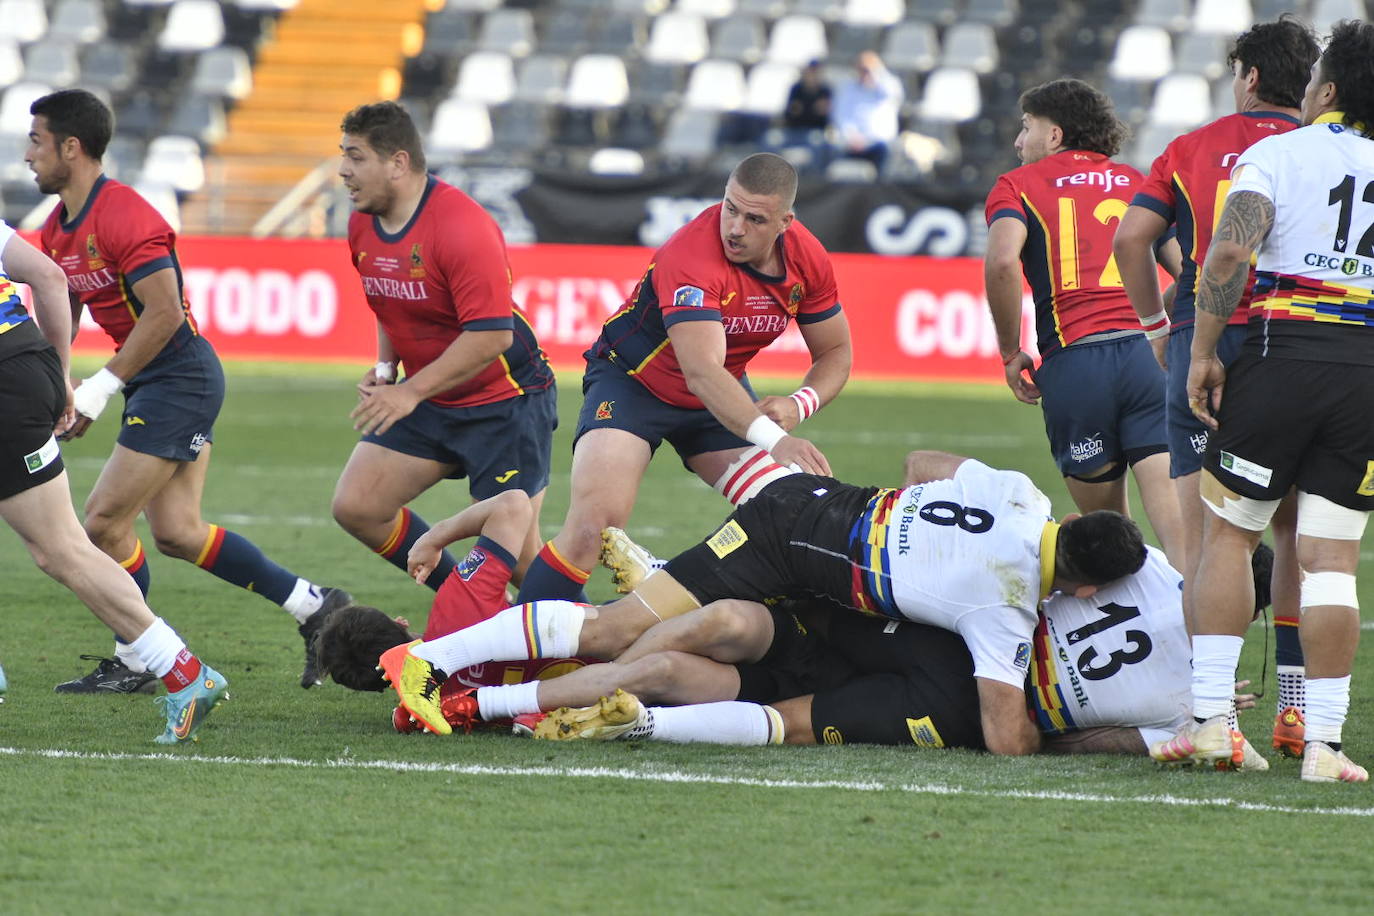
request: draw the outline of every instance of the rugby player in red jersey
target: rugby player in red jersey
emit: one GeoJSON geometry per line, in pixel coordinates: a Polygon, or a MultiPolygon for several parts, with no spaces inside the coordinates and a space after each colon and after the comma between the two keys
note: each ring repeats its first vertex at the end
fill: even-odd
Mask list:
{"type": "Polygon", "coordinates": [[[794,168],[779,156],[759,152],[739,162],[727,182],[723,201],[703,211],[659,248],[624,307],[607,319],[597,340],[586,353],[582,408],[575,437],[569,510],[562,528],[533,561],[521,589],[520,600],[578,597],[596,559],[603,529],[625,526],[653,452],[667,439],[689,470],[735,502],[752,494],[789,464],[811,473],[830,474],[829,462],[811,442],[795,435],[796,425],[837,396],[848,377],[851,360],[850,337],[827,252],[791,211],[798,183],[794,168]],[[813,360],[800,389],[790,396],[755,399],[744,372],[753,356],[780,336],[794,320],[813,360]]]}
{"type": "Polygon", "coordinates": [[[1133,167],[1112,160],[1126,133],[1104,95],[1080,80],[1058,79],[1027,90],[1021,97],[1022,128],[1015,145],[1024,165],[999,177],[987,200],[988,237],[984,279],[1009,387],[1018,399],[1029,404],[1041,402],[1052,453],[1078,508],[1085,513],[1101,508],[1129,512],[1124,474],[1130,466],[1152,527],[1171,562],[1177,562],[1180,513],[1169,479],[1164,417],[1164,381],[1124,290],[1111,248],[1113,231],[1143,178],[1133,167]],[[1040,367],[1021,349],[1022,270],[1034,296],[1040,367]]]}
{"type": "MultiPolygon", "coordinates": [[[[349,252],[378,326],[378,361],[357,387],[361,399],[351,415],[362,434],[337,484],[332,511],[340,526],[398,568],[405,569],[409,550],[429,526],[405,505],[443,479],[468,477],[471,496],[480,500],[510,489],[529,494],[534,510],[523,558],[526,562],[538,547],[538,511],[549,476],[553,429],[557,424],[554,376],[526,318],[512,301],[510,270],[501,229],[482,207],[461,191],[427,174],[420,138],[407,111],[392,101],[355,107],[342,121],[340,173],[355,210],[349,222],[349,252]],[[398,362],[406,377],[397,384],[398,362]]],[[[436,591],[456,565],[446,552],[426,581],[436,591]]]]}
{"type": "MultiPolygon", "coordinates": [[[[1231,171],[1241,153],[1262,138],[1288,132],[1299,125],[1301,98],[1319,48],[1309,28],[1294,18],[1256,25],[1238,36],[1228,54],[1236,111],[1174,139],[1157,159],[1118,226],[1114,247],[1126,290],[1167,378],[1166,415],[1171,474],[1181,503],[1185,612],[1192,618],[1191,593],[1201,549],[1204,513],[1198,486],[1209,430],[1188,408],[1186,380],[1194,323],[1194,307],[1201,270],[1231,179],[1231,171]],[[1183,262],[1170,314],[1166,316],[1151,248],[1154,240],[1171,225],[1176,226],[1183,262]]],[[[1291,756],[1301,755],[1304,660],[1298,636],[1298,590],[1293,501],[1275,516],[1275,657],[1279,687],[1273,745],[1291,756]]],[[[1217,354],[1229,366],[1244,342],[1250,293],[1249,286],[1221,338],[1217,354]]]]}
{"type": "MultiPolygon", "coordinates": [[[[352,599],[340,589],[321,588],[274,563],[246,538],[201,519],[201,501],[212,450],[212,427],[224,399],[224,377],[216,352],[198,331],[184,294],[173,229],[136,191],[103,175],[101,159],[114,129],[109,107],[89,92],[71,88],[43,96],[30,106],[33,117],[25,158],[41,191],[61,198],[41,229],[41,247],[66,273],[74,315],[84,306],[115,343],[115,355],[75,391],[76,422],[65,438],[81,437],[114,395],[123,390],[125,403],[116,445],[85,505],[85,528],[92,541],[128,571],[146,597],[151,579],[144,552],[132,525],[144,513],[160,553],[189,561],[222,579],[273,601],[292,615],[306,644],[302,687],[317,683],[311,646],[322,619],[352,599]]],[[[151,691],[155,679],[131,647],[117,637],[114,658],[101,659],[93,673],[56,686],[64,694],[151,691]]]]}

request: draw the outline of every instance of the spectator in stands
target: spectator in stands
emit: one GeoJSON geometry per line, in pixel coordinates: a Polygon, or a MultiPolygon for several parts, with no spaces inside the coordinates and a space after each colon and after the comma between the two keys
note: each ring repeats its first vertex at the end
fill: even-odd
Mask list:
{"type": "Polygon", "coordinates": [[[856,60],[856,77],[841,85],[835,95],[832,117],[832,123],[838,134],[837,142],[842,156],[866,159],[881,170],[888,157],[890,146],[898,137],[898,112],[905,95],[900,80],[886,69],[876,52],[869,50],[861,53],[856,60]]]}
{"type": "Polygon", "coordinates": [[[791,87],[782,120],[783,134],[783,146],[809,149],[811,153],[811,166],[817,170],[823,169],[830,157],[830,146],[825,134],[829,126],[832,102],[832,89],[825,76],[821,60],[812,60],[801,72],[799,79],[791,87]]]}

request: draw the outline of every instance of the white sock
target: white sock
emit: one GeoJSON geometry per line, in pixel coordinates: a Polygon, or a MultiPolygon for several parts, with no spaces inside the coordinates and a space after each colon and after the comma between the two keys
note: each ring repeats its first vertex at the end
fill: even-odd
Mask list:
{"type": "Polygon", "coordinates": [[[178,655],[187,648],[185,643],[162,618],[157,617],[151,625],[136,639],[129,645],[149,671],[159,678],[167,674],[173,667],[178,655]]]}
{"type": "Polygon", "coordinates": [[[307,580],[298,577],[291,593],[281,606],[296,619],[298,623],[304,623],[306,619],[320,609],[324,601],[319,588],[307,580]]]}
{"type": "Polygon", "coordinates": [[[718,744],[758,746],[783,743],[784,731],[781,716],[773,707],[738,701],[728,701],[678,707],[654,707],[649,710],[652,720],[652,729],[648,736],[655,740],[684,743],[694,742],[718,744]]]}
{"type": "Polygon", "coordinates": [[[1308,678],[1306,684],[1305,737],[1307,741],[1338,742],[1342,741],[1342,728],[1348,712],[1351,677],[1347,675],[1339,678],[1308,678]]]}
{"type": "Polygon", "coordinates": [[[138,673],[146,671],[147,667],[130,644],[116,641],[115,646],[115,658],[131,671],[138,673]]]}
{"type": "Polygon", "coordinates": [[[1208,634],[1192,636],[1193,669],[1192,676],[1193,714],[1196,718],[1205,719],[1228,713],[1233,705],[1235,677],[1244,638],[1237,636],[1208,634]]]}
{"type": "Polygon", "coordinates": [[[539,681],[509,685],[481,687],[475,692],[481,718],[485,721],[491,721],[495,719],[509,718],[528,713],[541,712],[537,697],[539,681]]]}
{"type": "Polygon", "coordinates": [[[580,633],[586,617],[585,605],[565,600],[544,600],[505,609],[488,619],[437,639],[420,643],[412,652],[445,672],[456,672],[472,665],[493,661],[522,660],[541,658],[569,658],[577,654],[580,633]]]}
{"type": "Polygon", "coordinates": [[[731,464],[713,485],[714,489],[723,495],[734,505],[740,505],[752,498],[766,486],[776,480],[796,472],[779,465],[768,452],[757,446],[746,450],[731,464]]]}
{"type": "Polygon", "coordinates": [[[1303,711],[1305,707],[1305,668],[1301,666],[1277,666],[1278,697],[1277,701],[1276,714],[1281,713],[1285,708],[1293,707],[1303,711]]]}

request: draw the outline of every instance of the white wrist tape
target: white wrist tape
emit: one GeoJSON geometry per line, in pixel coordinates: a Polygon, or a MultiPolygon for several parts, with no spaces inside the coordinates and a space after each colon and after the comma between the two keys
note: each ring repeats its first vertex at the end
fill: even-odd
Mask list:
{"type": "Polygon", "coordinates": [[[1146,338],[1152,340],[1167,336],[1172,328],[1166,311],[1160,311],[1154,315],[1139,319],[1146,338]]]}
{"type": "Polygon", "coordinates": [[[374,367],[374,375],[379,381],[386,382],[394,381],[396,376],[396,363],[391,361],[378,361],[374,367]]]}
{"type": "Polygon", "coordinates": [[[770,452],[777,443],[787,435],[786,431],[771,419],[765,416],[759,416],[749,425],[745,438],[751,443],[770,452]]]}
{"type": "Polygon", "coordinates": [[[124,383],[107,369],[103,367],[75,389],[73,401],[76,412],[92,420],[96,420],[104,409],[110,398],[122,390],[124,383]]]}
{"type": "Polygon", "coordinates": [[[804,386],[789,396],[796,403],[799,413],[799,422],[804,421],[811,416],[819,409],[820,403],[818,394],[814,389],[808,386],[804,386]]]}

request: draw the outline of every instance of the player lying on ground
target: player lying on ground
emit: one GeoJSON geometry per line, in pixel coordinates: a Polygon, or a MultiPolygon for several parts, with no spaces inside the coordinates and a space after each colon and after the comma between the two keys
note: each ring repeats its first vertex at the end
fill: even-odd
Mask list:
{"type": "Polygon", "coordinates": [[[1039,603],[1054,590],[1088,599],[1098,588],[1139,570],[1147,556],[1139,531],[1129,519],[1105,510],[1058,524],[1048,518],[1049,502],[1024,475],[944,453],[918,452],[907,456],[907,488],[861,488],[809,474],[787,475],[764,488],[708,539],[670,561],[625,598],[599,609],[562,601],[539,602],[503,611],[489,620],[440,639],[388,651],[381,662],[407,710],[433,732],[452,732],[440,709],[438,689],[450,672],[486,661],[587,656],[615,660],[654,624],[727,597],[755,600],[787,595],[828,598],[827,606],[940,625],[959,633],[968,644],[977,680],[982,734],[989,751],[1022,755],[1040,748],[1041,734],[1027,718],[1024,687],[1039,603]]]}

